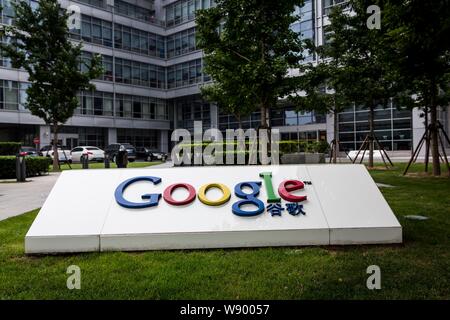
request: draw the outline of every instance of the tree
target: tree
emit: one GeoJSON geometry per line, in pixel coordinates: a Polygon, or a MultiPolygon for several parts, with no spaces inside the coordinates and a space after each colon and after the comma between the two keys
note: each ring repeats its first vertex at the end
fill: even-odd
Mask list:
{"type": "Polygon", "coordinates": [[[25,0],[14,4],[15,15],[15,25],[9,26],[2,26],[0,30],[1,36],[9,36],[12,40],[10,44],[0,44],[4,55],[10,57],[13,68],[24,68],[28,73],[28,78],[32,85],[26,90],[28,97],[25,107],[29,109],[33,115],[40,117],[52,128],[54,157],[53,162],[53,170],[58,171],[59,165],[57,148],[58,134],[59,127],[72,117],[74,112],[78,105],[77,94],[80,90],[96,89],[89,81],[101,75],[100,57],[96,55],[87,68],[87,72],[80,71],[82,45],[73,45],[69,39],[69,32],[67,24],[69,14],[62,9],[57,0],[41,0],[37,9],[33,10],[25,0]]]}
{"type": "Polygon", "coordinates": [[[242,105],[245,110],[244,114],[257,110],[261,110],[261,128],[268,128],[267,114],[280,98],[293,90],[292,83],[288,78],[288,70],[296,66],[301,59],[302,45],[298,34],[289,28],[299,18],[294,15],[295,7],[303,5],[303,0],[286,0],[282,1],[266,0],[217,0],[215,7],[198,11],[196,20],[197,24],[196,28],[198,45],[205,53],[205,66],[204,71],[212,77],[214,82],[208,90],[215,93],[215,98],[234,110],[238,110],[242,105]],[[229,96],[235,94],[235,98],[229,96]]]}
{"type": "MultiPolygon", "coordinates": [[[[241,88],[240,84],[232,81],[226,81],[217,83],[204,85],[201,89],[202,96],[207,100],[216,102],[219,108],[223,108],[227,112],[233,115],[237,120],[239,124],[239,128],[242,128],[242,118],[250,115],[254,109],[254,104],[250,103],[251,100],[246,97],[245,93],[241,93],[241,88]]],[[[221,78],[225,77],[221,74],[221,78]]]]}
{"type": "MultiPolygon", "coordinates": [[[[404,104],[413,107],[422,106],[427,116],[429,111],[429,134],[431,138],[431,151],[434,177],[441,175],[438,146],[438,107],[446,108],[450,101],[450,5],[449,1],[433,0],[424,1],[416,0],[404,0],[400,1],[386,1],[384,8],[384,24],[388,30],[386,47],[396,53],[386,60],[390,71],[398,84],[404,84],[405,88],[398,93],[395,97],[404,104]]],[[[428,140],[427,138],[426,159],[428,163],[428,140]]]]}
{"type": "MultiPolygon", "coordinates": [[[[289,100],[292,101],[298,110],[307,111],[313,111],[320,114],[333,114],[334,135],[332,143],[331,154],[332,162],[336,163],[339,150],[338,114],[347,106],[352,103],[339,91],[334,90],[333,85],[335,80],[333,79],[334,73],[334,69],[325,62],[317,65],[309,64],[300,66],[301,75],[298,79],[298,87],[304,89],[301,91],[289,96],[289,100]]],[[[311,52],[317,52],[315,47],[311,45],[311,52]]]]}
{"type": "Polygon", "coordinates": [[[366,12],[367,8],[375,2],[371,0],[349,0],[350,12],[339,6],[333,9],[329,16],[330,24],[324,28],[329,37],[324,45],[317,49],[320,58],[324,59],[321,63],[327,63],[327,67],[331,76],[331,87],[348,101],[352,101],[358,106],[362,106],[369,111],[369,133],[366,137],[369,141],[369,167],[373,167],[373,151],[375,135],[374,130],[374,109],[379,105],[386,106],[394,88],[390,79],[384,53],[385,33],[384,29],[369,29],[367,25],[368,14],[366,12]]]}

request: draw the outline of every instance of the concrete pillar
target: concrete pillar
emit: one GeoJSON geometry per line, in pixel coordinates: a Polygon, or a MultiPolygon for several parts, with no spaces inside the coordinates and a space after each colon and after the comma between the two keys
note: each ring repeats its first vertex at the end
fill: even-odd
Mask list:
{"type": "Polygon", "coordinates": [[[218,125],[219,119],[219,114],[217,104],[213,103],[211,103],[210,106],[210,114],[211,124],[211,128],[217,128],[220,126],[218,125]]]}
{"type": "MultiPolygon", "coordinates": [[[[425,131],[424,121],[425,121],[424,117],[420,117],[420,115],[424,112],[418,108],[414,108],[412,111],[412,150],[416,150],[415,149],[419,143],[419,142],[425,131]]],[[[425,154],[425,143],[419,154],[422,156],[426,155],[425,154]]]]}
{"type": "Polygon", "coordinates": [[[165,152],[169,152],[168,137],[168,130],[161,130],[159,136],[160,137],[159,146],[160,151],[165,152]]]}
{"type": "Polygon", "coordinates": [[[43,125],[39,126],[39,134],[40,144],[39,148],[40,148],[51,143],[51,133],[50,126],[46,125],[43,125]]]}
{"type": "Polygon", "coordinates": [[[332,114],[327,114],[326,117],[326,130],[327,142],[330,144],[334,137],[334,115],[332,114]]]}
{"type": "Polygon", "coordinates": [[[108,128],[108,138],[107,143],[108,145],[113,143],[117,143],[117,129],[115,128],[108,128]]]}

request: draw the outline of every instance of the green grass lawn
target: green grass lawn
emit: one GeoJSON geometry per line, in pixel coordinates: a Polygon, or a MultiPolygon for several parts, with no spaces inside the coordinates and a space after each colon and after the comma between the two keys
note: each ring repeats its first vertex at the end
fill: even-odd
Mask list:
{"type": "MultiPolygon", "coordinates": [[[[127,167],[130,168],[138,168],[145,167],[158,164],[162,163],[160,162],[140,162],[134,161],[136,162],[129,162],[127,167]]],[[[61,164],[61,170],[79,169],[83,169],[81,163],[71,163],[69,168],[69,164],[61,164]]],[[[89,165],[89,169],[104,169],[104,164],[102,161],[101,163],[95,162],[90,162],[89,165]]],[[[110,164],[110,168],[117,168],[116,164],[112,162],[110,164]]],[[[50,166],[50,171],[52,170],[53,166],[50,166]]]]}
{"type": "Polygon", "coordinates": [[[197,299],[201,298],[254,299],[368,299],[450,299],[450,178],[432,178],[413,174],[423,169],[415,164],[412,176],[402,177],[401,172],[405,165],[397,165],[394,170],[372,170],[371,174],[377,182],[393,185],[395,188],[382,188],[383,193],[403,227],[404,245],[381,246],[307,247],[144,252],[136,253],[96,253],[53,256],[28,256],[24,254],[24,237],[38,210],[0,222],[0,299],[25,298],[42,299],[109,299],[197,299]],[[382,290],[367,290],[366,285],[366,267],[374,264],[380,266],[382,290]],[[73,264],[81,266],[81,290],[67,290],[66,285],[66,268],[73,264]],[[404,215],[428,215],[429,220],[423,221],[407,220],[404,215]]]}

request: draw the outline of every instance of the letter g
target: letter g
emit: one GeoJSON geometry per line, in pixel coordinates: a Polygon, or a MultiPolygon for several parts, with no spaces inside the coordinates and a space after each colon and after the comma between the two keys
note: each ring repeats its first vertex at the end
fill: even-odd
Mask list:
{"type": "Polygon", "coordinates": [[[135,209],[145,208],[155,206],[157,206],[160,198],[161,198],[161,194],[145,194],[140,197],[144,200],[149,199],[150,201],[141,203],[131,202],[127,200],[122,196],[126,188],[132,184],[139,181],[148,181],[154,184],[158,184],[161,182],[161,178],[157,177],[149,176],[140,176],[142,177],[137,177],[129,179],[123,182],[116,188],[115,193],[115,198],[117,203],[121,206],[126,208],[135,209]]]}

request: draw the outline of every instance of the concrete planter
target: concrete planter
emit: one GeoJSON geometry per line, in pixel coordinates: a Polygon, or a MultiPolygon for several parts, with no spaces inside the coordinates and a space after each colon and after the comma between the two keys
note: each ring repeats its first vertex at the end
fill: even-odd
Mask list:
{"type": "Polygon", "coordinates": [[[283,164],[312,164],[325,163],[325,154],[323,153],[289,153],[291,154],[286,154],[282,155],[280,160],[282,165],[283,164]]]}

